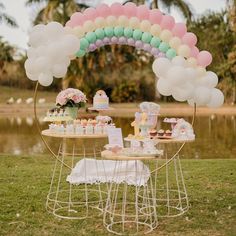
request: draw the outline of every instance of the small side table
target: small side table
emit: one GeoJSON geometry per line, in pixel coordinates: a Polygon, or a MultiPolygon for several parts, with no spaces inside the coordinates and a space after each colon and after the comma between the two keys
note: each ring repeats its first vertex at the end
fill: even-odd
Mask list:
{"type": "Polygon", "coordinates": [[[154,187],[152,181],[149,181],[150,176],[149,165],[151,160],[158,159],[155,157],[131,157],[123,155],[115,154],[109,151],[102,151],[101,156],[105,159],[116,161],[112,181],[109,186],[106,205],[104,210],[103,223],[107,230],[112,233],[119,235],[131,235],[139,233],[145,234],[154,230],[158,225],[154,194],[154,187]],[[119,179],[121,175],[126,179],[121,183],[119,179]],[[129,178],[133,178],[134,184],[130,184],[129,178]]]}

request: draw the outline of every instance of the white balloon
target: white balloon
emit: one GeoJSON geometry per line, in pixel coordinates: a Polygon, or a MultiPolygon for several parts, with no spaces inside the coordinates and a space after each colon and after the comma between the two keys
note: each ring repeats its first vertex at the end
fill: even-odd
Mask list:
{"type": "Polygon", "coordinates": [[[194,88],[192,84],[190,83],[186,83],[182,85],[174,88],[172,94],[173,98],[178,101],[183,102],[181,101],[185,101],[192,98],[192,96],[194,88]]]}
{"type": "Polygon", "coordinates": [[[191,68],[186,68],[185,71],[186,73],[187,81],[190,81],[195,82],[197,78],[198,74],[196,70],[197,69],[191,68]]]}
{"type": "Polygon", "coordinates": [[[187,64],[187,63],[184,57],[180,56],[177,56],[172,59],[172,64],[174,65],[181,66],[185,67],[187,64]]]}
{"type": "Polygon", "coordinates": [[[62,46],[61,50],[65,52],[67,56],[68,55],[75,54],[80,48],[80,43],[79,39],[75,36],[73,35],[69,35],[69,34],[65,36],[64,36],[62,40],[63,40],[62,42],[62,46]]]}
{"type": "Polygon", "coordinates": [[[29,45],[35,47],[45,44],[47,42],[47,38],[45,33],[44,31],[42,32],[32,32],[34,33],[30,34],[29,39],[29,45]]]}
{"type": "Polygon", "coordinates": [[[45,72],[49,70],[51,65],[50,66],[50,62],[48,58],[46,57],[40,57],[36,59],[35,62],[35,66],[36,70],[38,73],[45,72]]]}
{"type": "Polygon", "coordinates": [[[59,43],[55,43],[48,45],[47,50],[48,57],[53,60],[55,60],[59,58],[63,55],[64,57],[65,53],[63,53],[65,52],[61,53],[61,49],[62,45],[59,43]]]}
{"type": "Polygon", "coordinates": [[[33,74],[37,74],[37,70],[35,66],[34,60],[32,59],[27,59],[24,64],[25,69],[27,73],[33,75],[33,74]]]}
{"type": "Polygon", "coordinates": [[[193,98],[196,104],[202,106],[206,105],[210,101],[211,97],[211,93],[210,89],[202,86],[200,86],[196,88],[194,92],[193,98]]]}
{"type": "Polygon", "coordinates": [[[34,48],[30,47],[27,51],[27,54],[28,58],[36,58],[37,56],[37,50],[34,48]]]}
{"type": "Polygon", "coordinates": [[[159,59],[155,59],[155,61],[153,63],[152,68],[154,72],[158,77],[162,77],[166,75],[167,72],[171,66],[171,65],[170,61],[166,58],[157,58],[159,59]]]}
{"type": "Polygon", "coordinates": [[[165,96],[170,96],[172,92],[172,88],[170,83],[165,79],[164,78],[160,78],[159,80],[158,78],[157,84],[157,88],[160,93],[161,94],[165,96]]]}
{"type": "Polygon", "coordinates": [[[38,79],[40,84],[43,86],[48,86],[52,84],[53,80],[53,76],[49,73],[42,73],[40,74],[38,79]]]}
{"type": "Polygon", "coordinates": [[[218,89],[214,88],[212,89],[211,90],[211,96],[209,104],[208,102],[207,105],[208,107],[212,108],[216,108],[222,106],[224,102],[224,94],[218,89]]]}
{"type": "Polygon", "coordinates": [[[57,78],[61,78],[65,76],[67,72],[67,66],[63,64],[57,64],[52,67],[52,72],[53,76],[57,78]]]}
{"type": "Polygon", "coordinates": [[[29,79],[33,81],[37,81],[38,79],[38,75],[36,74],[31,74],[26,71],[26,74],[29,79]]]}
{"type": "Polygon", "coordinates": [[[70,64],[70,60],[71,61],[69,57],[65,57],[61,58],[62,57],[58,58],[57,61],[56,59],[54,64],[62,64],[66,66],[67,68],[70,64]]]}
{"type": "Polygon", "coordinates": [[[173,85],[179,85],[184,83],[186,79],[186,75],[185,70],[182,66],[172,66],[167,73],[166,79],[167,78],[173,85]]]}
{"type": "Polygon", "coordinates": [[[207,71],[205,76],[202,79],[202,81],[206,87],[210,88],[214,88],[218,83],[218,77],[215,73],[211,71],[207,71]]]}
{"type": "Polygon", "coordinates": [[[62,25],[60,23],[56,22],[51,22],[47,24],[45,30],[47,32],[45,32],[48,39],[53,40],[53,39],[56,40],[63,35],[64,31],[64,29],[62,25]]]}

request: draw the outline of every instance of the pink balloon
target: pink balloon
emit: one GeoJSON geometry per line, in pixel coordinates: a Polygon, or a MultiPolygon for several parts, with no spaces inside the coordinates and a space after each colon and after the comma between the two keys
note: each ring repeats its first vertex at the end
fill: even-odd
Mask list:
{"type": "Polygon", "coordinates": [[[199,53],[197,57],[197,61],[199,65],[205,67],[209,65],[209,63],[210,65],[212,61],[212,57],[211,53],[210,53],[207,51],[203,51],[199,52],[199,53]]]}
{"type": "Polygon", "coordinates": [[[190,32],[188,32],[183,36],[182,41],[183,43],[189,45],[191,47],[195,46],[197,42],[197,38],[195,34],[190,32]]]}
{"type": "Polygon", "coordinates": [[[70,20],[66,22],[65,26],[72,27],[73,27],[73,25],[71,21],[70,20]]]}
{"type": "Polygon", "coordinates": [[[165,15],[162,17],[161,24],[161,28],[163,29],[167,29],[171,30],[174,26],[175,25],[175,21],[173,17],[169,15],[165,15]]]}
{"type": "Polygon", "coordinates": [[[149,19],[152,24],[160,24],[160,23],[162,19],[162,14],[160,10],[158,9],[154,9],[150,11],[149,15],[149,19]]]}
{"type": "Polygon", "coordinates": [[[137,7],[137,17],[141,20],[149,19],[149,8],[145,5],[141,5],[137,7]]]}
{"type": "Polygon", "coordinates": [[[102,17],[106,17],[110,15],[111,11],[110,7],[106,4],[102,3],[103,4],[99,4],[96,9],[98,16],[102,17]]]}
{"type": "Polygon", "coordinates": [[[89,20],[94,20],[97,16],[98,18],[98,11],[97,13],[96,9],[90,7],[90,8],[85,9],[83,13],[85,17],[89,20]]]}
{"type": "Polygon", "coordinates": [[[130,17],[136,16],[136,12],[137,8],[135,4],[131,2],[129,2],[125,4],[124,7],[124,13],[127,17],[132,18],[130,17]]]}
{"type": "Polygon", "coordinates": [[[197,57],[199,53],[199,49],[195,46],[194,45],[191,49],[191,54],[190,52],[191,56],[192,57],[198,58],[197,57]]]}
{"type": "Polygon", "coordinates": [[[172,31],[173,35],[178,37],[182,38],[187,31],[187,28],[185,24],[183,23],[176,23],[173,28],[172,31]]]}
{"type": "Polygon", "coordinates": [[[112,15],[117,16],[118,16],[122,15],[124,11],[124,7],[119,3],[113,3],[110,8],[111,8],[111,11],[112,15]]]}
{"type": "Polygon", "coordinates": [[[75,13],[71,16],[70,21],[72,22],[73,26],[82,25],[83,25],[86,20],[87,20],[85,16],[80,12],[77,12],[75,13]]]}

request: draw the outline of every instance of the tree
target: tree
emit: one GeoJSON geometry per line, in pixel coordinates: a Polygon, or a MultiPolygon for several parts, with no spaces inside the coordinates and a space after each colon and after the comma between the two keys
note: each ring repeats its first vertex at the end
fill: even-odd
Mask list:
{"type": "Polygon", "coordinates": [[[84,9],[88,6],[84,4],[79,4],[74,0],[27,0],[26,5],[31,6],[31,5],[40,4],[44,3],[44,7],[39,11],[34,20],[34,24],[45,23],[47,23],[54,20],[59,22],[63,24],[63,25],[68,21],[70,17],[74,12],[79,11],[84,9]]]}
{"type": "Polygon", "coordinates": [[[0,2],[0,24],[5,23],[8,25],[12,27],[18,27],[18,26],[14,18],[10,16],[3,11],[5,11],[5,7],[3,3],[0,2]]]}

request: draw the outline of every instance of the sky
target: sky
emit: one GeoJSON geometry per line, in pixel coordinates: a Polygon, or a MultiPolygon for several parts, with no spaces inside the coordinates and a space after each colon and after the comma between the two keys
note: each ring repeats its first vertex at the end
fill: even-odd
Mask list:
{"type": "MultiPolygon", "coordinates": [[[[1,2],[4,4],[6,9],[5,12],[15,18],[19,27],[18,29],[14,29],[9,27],[5,25],[0,25],[0,35],[7,41],[11,44],[15,45],[21,50],[27,49],[28,35],[29,30],[32,26],[32,22],[36,13],[39,10],[38,7],[26,7],[25,4],[26,0],[2,0],[1,2]]],[[[226,0],[187,0],[191,5],[194,10],[195,15],[197,16],[202,14],[206,11],[219,11],[225,8],[226,0]]],[[[176,10],[172,10],[171,15],[175,18],[176,22],[182,22],[185,20],[181,16],[176,10]]],[[[110,5],[114,2],[122,2],[122,0],[88,0],[87,3],[96,2],[102,2],[106,3],[110,5]]],[[[161,5],[160,8],[162,11],[161,5]]]]}

